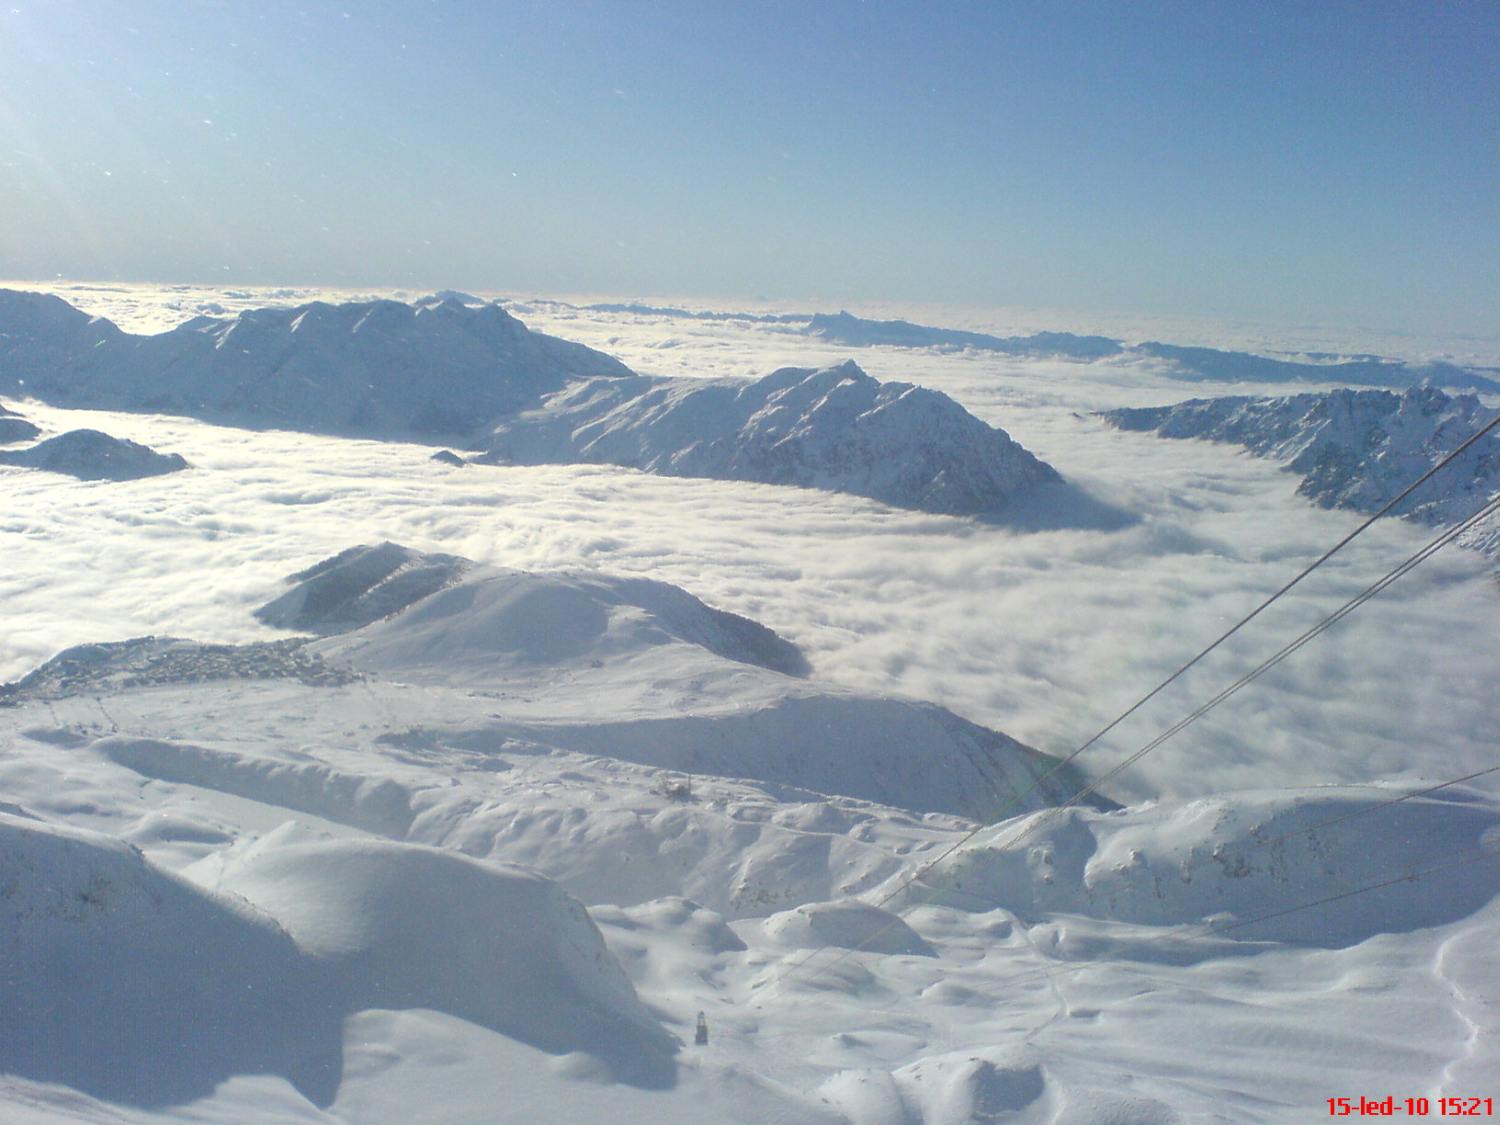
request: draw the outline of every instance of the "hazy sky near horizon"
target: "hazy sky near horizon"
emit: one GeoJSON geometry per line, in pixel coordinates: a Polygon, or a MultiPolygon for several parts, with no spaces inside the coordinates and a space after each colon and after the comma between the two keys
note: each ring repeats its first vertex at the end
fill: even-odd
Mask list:
{"type": "Polygon", "coordinates": [[[12,0],[0,10],[0,276],[268,284],[370,285],[802,298],[828,304],[880,299],[1230,316],[1493,334],[1500,290],[1500,3],[1373,3],[751,3],[175,3],[164,0],[12,0]]]}

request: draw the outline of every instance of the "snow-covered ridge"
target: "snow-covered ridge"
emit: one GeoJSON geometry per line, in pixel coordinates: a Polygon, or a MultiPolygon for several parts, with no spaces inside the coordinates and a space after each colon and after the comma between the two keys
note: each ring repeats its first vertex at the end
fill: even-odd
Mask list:
{"type": "Polygon", "coordinates": [[[178,454],[162,454],[144,445],[90,429],[79,429],[59,435],[22,450],[0,452],[0,465],[10,465],[66,474],[84,480],[124,481],[167,474],[189,468],[187,461],[178,454]]]}
{"type": "MultiPolygon", "coordinates": [[[[1233,397],[1192,400],[1171,406],[1114,410],[1102,416],[1121,429],[1152,432],[1171,438],[1199,438],[1240,444],[1258,455],[1278,459],[1303,478],[1297,491],[1321,506],[1375,512],[1495,417],[1473,394],[1451,396],[1433,387],[1413,387],[1400,394],[1381,390],[1341,390],[1274,398],[1233,397]]],[[[1479,510],[1500,488],[1500,438],[1492,432],[1398,506],[1394,513],[1433,526],[1454,524],[1479,510]]],[[[1479,527],[1463,542],[1493,553],[1500,548],[1500,537],[1479,527]]]]}
{"type": "Polygon", "coordinates": [[[1041,332],[1025,336],[1000,337],[983,333],[921,325],[901,320],[871,320],[842,311],[836,314],[815,314],[809,320],[805,330],[809,335],[852,346],[878,346],[964,348],[1014,355],[1046,355],[1093,359],[1118,355],[1124,347],[1120,341],[1105,337],[1064,332],[1041,332]]]}
{"type": "Polygon", "coordinates": [[[489,463],[609,463],[667,475],[743,480],[850,492],[904,507],[953,514],[993,513],[1036,485],[1061,482],[1055,471],[943,394],[904,383],[878,383],[851,362],[819,370],[789,367],[752,382],[638,377],[617,360],[579,344],[532,332],[496,304],[476,304],[463,294],[436,295],[410,305],[390,300],[253,309],[231,318],[200,317],[156,336],[132,336],[49,295],[0,290],[0,389],[64,406],[173,413],[255,427],[486,446],[489,463]]]}
{"type": "Polygon", "coordinates": [[[400,611],[417,600],[455,583],[474,565],[467,560],[451,555],[419,552],[388,542],[377,545],[353,547],[288,577],[291,590],[256,611],[256,618],[275,627],[326,635],[354,630],[400,611]]]}
{"type": "Polygon", "coordinates": [[[1059,475],[1000,430],[979,420],[946,395],[900,382],[880,383],[849,361],[822,369],[784,368],[756,381],[637,378],[581,382],[549,398],[543,406],[498,425],[482,461],[504,464],[591,462],[616,464],[668,475],[733,479],[850,492],[897,506],[953,514],[995,513],[1013,498],[1039,486],[1060,483],[1059,475]]]}
{"type": "Polygon", "coordinates": [[[1132,354],[1168,361],[1172,365],[1166,373],[1188,381],[1338,383],[1361,386],[1400,388],[1429,384],[1462,390],[1500,391],[1492,368],[1468,368],[1445,362],[1420,364],[1370,355],[1306,357],[1317,361],[1279,359],[1248,353],[1204,347],[1190,347],[1147,341],[1132,348],[1132,354]]]}
{"type": "Polygon", "coordinates": [[[467,439],[496,417],[528,406],[574,377],[629,376],[629,368],[599,351],[531,331],[496,304],[472,306],[454,297],[407,304],[391,300],[254,309],[230,318],[198,317],[162,334],[134,337],[51,296],[0,289],[0,389],[64,406],[172,413],[231,423],[358,436],[467,439]]]}
{"type": "Polygon", "coordinates": [[[592,665],[655,645],[677,643],[697,646],[720,658],[794,676],[806,675],[807,661],[795,646],[757,622],[709,607],[678,587],[655,581],[586,575],[542,575],[475,564],[452,555],[422,553],[391,543],[349,549],[291,577],[292,589],[256,612],[265,623],[333,637],[309,650],[332,659],[348,658],[362,668],[410,673],[424,667],[449,676],[466,667],[482,677],[506,662],[533,665],[587,660],[592,665]]]}

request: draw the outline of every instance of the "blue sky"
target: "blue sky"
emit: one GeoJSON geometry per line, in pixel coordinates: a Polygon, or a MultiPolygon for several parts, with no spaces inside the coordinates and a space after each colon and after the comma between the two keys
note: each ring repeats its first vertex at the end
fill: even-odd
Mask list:
{"type": "Polygon", "coordinates": [[[0,10],[0,276],[766,296],[829,305],[879,299],[1211,315],[1492,334],[1500,301],[1500,7],[1497,3],[754,3],[197,3],[9,0],[0,10]]]}

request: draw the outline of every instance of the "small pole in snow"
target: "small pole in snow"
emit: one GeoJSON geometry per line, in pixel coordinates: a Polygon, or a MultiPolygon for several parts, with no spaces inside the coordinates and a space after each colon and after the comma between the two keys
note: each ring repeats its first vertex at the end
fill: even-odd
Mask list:
{"type": "Polygon", "coordinates": [[[700,1010],[697,1015],[697,1020],[695,1032],[695,1045],[702,1046],[708,1044],[708,1030],[705,1013],[700,1010]]]}

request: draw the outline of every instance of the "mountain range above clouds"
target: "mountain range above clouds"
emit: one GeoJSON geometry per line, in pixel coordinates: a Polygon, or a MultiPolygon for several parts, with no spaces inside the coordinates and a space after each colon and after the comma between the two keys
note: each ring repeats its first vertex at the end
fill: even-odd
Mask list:
{"type": "Polygon", "coordinates": [[[1305,354],[1298,358],[1278,358],[1239,351],[1147,341],[1134,344],[1103,336],[1053,332],[1007,337],[920,325],[901,320],[870,320],[842,312],[811,315],[805,329],[809,334],[846,345],[980,350],[1020,356],[1051,356],[1082,360],[1146,361],[1154,364],[1166,377],[1196,382],[1278,382],[1331,383],[1400,388],[1426,383],[1458,389],[1500,392],[1495,369],[1466,367],[1444,362],[1415,363],[1372,355],[1305,354]]]}
{"type": "MultiPolygon", "coordinates": [[[[905,383],[876,381],[850,361],[819,368],[783,368],[757,380],[643,376],[602,351],[532,330],[495,303],[450,290],[410,303],[386,300],[246,309],[233,316],[199,316],[156,335],[134,335],[50,295],[0,289],[0,391],[61,406],[179,414],[234,425],[447,444],[477,452],[478,464],[611,464],[662,475],[750,481],[851,493],[909,509],[1022,520],[1044,508],[1051,525],[1119,525],[1121,513],[1106,513],[1005,433],[975,417],[947,395],[905,383]]],[[[1236,352],[1055,332],[1006,337],[840,314],[795,319],[789,313],[755,317],[772,331],[796,331],[853,347],[959,348],[1126,364],[1150,362],[1172,379],[1369,382],[1400,386],[1424,379],[1480,388],[1498,387],[1476,369],[1405,363],[1368,355],[1297,362],[1236,352]]],[[[612,305],[607,310],[662,316],[701,314],[656,306],[612,305]]],[[[6,414],[0,424],[14,442],[30,435],[25,420],[6,414]]],[[[44,455],[23,450],[20,461],[44,455]]]]}
{"type": "MultiPolygon", "coordinates": [[[[1343,389],[1281,397],[1236,396],[1190,400],[1169,406],[1112,410],[1102,416],[1119,429],[1154,433],[1166,438],[1196,438],[1240,444],[1255,454],[1283,462],[1286,469],[1303,477],[1296,491],[1318,505],[1372,513],[1378,511],[1496,416],[1473,394],[1450,395],[1430,385],[1401,391],[1343,389]]],[[[1452,525],[1478,512],[1500,489],[1500,440],[1492,431],[1396,508],[1392,514],[1431,526],[1452,525]]],[[[1500,557],[1500,534],[1480,524],[1458,541],[1500,557]]]]}
{"type": "MultiPolygon", "coordinates": [[[[497,1074],[518,1120],[576,1119],[962,1121],[1005,1115],[1051,1120],[1293,1119],[1338,1088],[1484,1081],[1495,910],[1494,795],[1432,782],[1481,769],[1491,583],[1443,581],[1355,638],[1375,668],[1342,694],[1343,663],[1262,695],[1219,729],[1209,725],[1124,808],[1052,809],[1108,764],[1083,758],[1029,790],[1062,751],[1091,716],[1075,685],[1130,687],[1153,668],[1101,669],[1097,655],[1154,646],[1164,662],[1189,643],[1164,621],[1211,616],[1205,594],[1260,586],[1338,525],[1238,447],[1179,444],[1109,431],[1087,410],[1175,398],[1163,370],[1142,364],[1051,394],[1075,365],[911,354],[912,373],[969,401],[996,403],[1085,472],[1090,449],[1141,490],[1142,535],[1022,537],[979,521],[932,520],[779,489],[694,485],[708,511],[680,519],[681,485],[630,473],[569,509],[600,473],[436,468],[429,448],[217,429],[176,418],[131,418],[130,436],[189,455],[196,471],[118,490],[6,468],[18,548],[6,564],[8,620],[48,641],[0,691],[0,842],[30,868],[5,900],[23,973],[0,984],[0,998],[36,1031],[0,1036],[0,1103],[82,1114],[296,1121],[318,1116],[468,1119],[491,1111],[497,1074]],[[1277,727],[1300,733],[1310,684],[1370,723],[1312,725],[1292,782],[1277,727]],[[850,677],[847,651],[885,638],[870,659],[912,660],[923,677],[850,677]],[[967,677],[1017,686],[986,711],[954,688],[967,677]],[[170,600],[192,567],[215,606],[208,615],[170,600]],[[1377,661],[1432,667],[1404,697],[1377,661]],[[998,370],[1016,371],[1029,393],[981,397],[998,370]],[[48,618],[27,610],[25,584],[54,583],[48,618]],[[150,605],[151,617],[94,616],[114,598],[150,605]],[[1063,662],[1072,620],[1097,648],[1063,662]],[[1311,1034],[1324,1046],[1309,1063],[1284,1049],[1311,1034]],[[699,1009],[713,1028],[708,1049],[689,1048],[699,1009]],[[580,510],[617,539],[575,535],[580,510]],[[1403,1029],[1371,1056],[1370,1026],[1403,1029]],[[1262,1050],[1245,1066],[1246,1012],[1262,1050]],[[908,565],[926,539],[936,566],[908,565]]],[[[454,450],[505,440],[569,443],[559,456],[661,457],[647,472],[750,473],[765,451],[797,452],[783,478],[833,452],[846,472],[896,469],[871,455],[916,434],[957,465],[990,440],[940,395],[880,382],[803,337],[804,364],[765,378],[574,377],[454,450]]],[[[682,372],[772,369],[785,325],[684,332],[682,372]],[[724,340],[758,348],[753,365],[712,366],[724,340]]],[[[1312,417],[1291,415],[1267,455],[1296,457],[1312,417]]],[[[13,402],[53,435],[69,411],[13,402]]],[[[1415,391],[1399,429],[1432,423],[1415,391]]],[[[623,325],[615,316],[588,325],[599,347],[623,325]]],[[[815,488],[874,486],[850,478],[808,477],[815,488]]],[[[1033,481],[1012,503],[1065,487],[1033,481]]]]}
{"type": "Polygon", "coordinates": [[[1010,356],[1149,365],[1152,371],[1168,378],[1196,382],[1323,383],[1399,388],[1426,383],[1454,389],[1500,393],[1500,368],[1456,364],[1440,360],[1417,362],[1365,353],[1305,352],[1270,355],[1212,347],[1179,345],[1153,340],[1134,342],[1109,336],[1045,330],[1022,335],[1004,335],[922,324],[900,319],[870,319],[847,312],[768,314],[694,310],[637,303],[602,303],[585,306],[589,311],[666,318],[763,324],[851,347],[882,347],[987,352],[1010,356]]]}
{"type": "Polygon", "coordinates": [[[627,376],[632,373],[621,362],[583,345],[532,332],[496,304],[470,306],[453,296],[407,304],[390,300],[252,309],[227,318],[197,317],[158,335],[134,336],[51,295],[0,290],[0,392],[29,395],[58,406],[172,413],[254,428],[277,428],[344,435],[445,441],[472,436],[489,419],[526,407],[578,376],[627,376]]]}
{"type": "MultiPolygon", "coordinates": [[[[235,425],[461,445],[481,449],[483,464],[605,463],[671,476],[708,477],[844,491],[903,507],[950,514],[990,514],[1043,486],[1062,486],[1060,474],[946,395],[904,383],[879,383],[850,362],[819,370],[787,368],[754,382],[645,377],[597,350],[528,329],[498,305],[450,291],[410,304],[387,300],[247,310],[229,318],[197,317],[159,335],[135,336],[49,295],[0,290],[0,390],[62,406],[178,414],[235,425]]],[[[1057,493],[1058,506],[1076,504],[1079,497],[1057,493]]]]}

